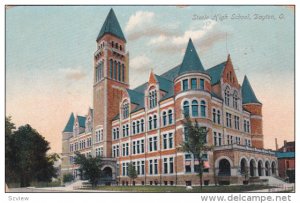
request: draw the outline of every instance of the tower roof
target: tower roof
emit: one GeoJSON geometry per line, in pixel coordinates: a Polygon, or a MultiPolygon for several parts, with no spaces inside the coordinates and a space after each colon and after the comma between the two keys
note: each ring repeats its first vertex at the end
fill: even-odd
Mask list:
{"type": "Polygon", "coordinates": [[[111,8],[99,33],[97,38],[97,42],[104,34],[111,34],[125,41],[126,43],[126,40],[123,33],[116,16],[112,8],[111,8]]]}
{"type": "Polygon", "coordinates": [[[256,96],[247,77],[248,76],[245,76],[243,82],[242,86],[242,90],[243,104],[252,103],[256,103],[261,104],[256,97],[256,96]]]}
{"type": "Polygon", "coordinates": [[[202,64],[198,55],[191,39],[190,38],[185,52],[185,53],[178,75],[181,75],[185,73],[192,72],[205,72],[202,64]]]}
{"type": "Polygon", "coordinates": [[[75,114],[71,113],[70,117],[63,131],[64,132],[73,132],[73,128],[75,117],[74,119],[74,115],[75,114]]]}

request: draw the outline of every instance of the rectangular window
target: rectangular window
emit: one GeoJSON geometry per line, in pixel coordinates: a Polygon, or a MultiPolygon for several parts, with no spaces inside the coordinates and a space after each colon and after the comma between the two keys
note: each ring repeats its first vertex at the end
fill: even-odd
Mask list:
{"type": "Polygon", "coordinates": [[[125,156],[126,154],[126,149],[125,144],[122,144],[122,156],[125,156]]]}
{"type": "Polygon", "coordinates": [[[153,173],[153,160],[149,160],[149,174],[152,175],[153,173]]]}
{"type": "Polygon", "coordinates": [[[154,174],[158,174],[158,161],[156,158],[154,161],[154,174]]]}
{"type": "Polygon", "coordinates": [[[203,90],[204,90],[204,79],[200,79],[200,89],[203,90]]]}
{"type": "Polygon", "coordinates": [[[173,133],[169,133],[169,149],[173,148],[173,133]]]}
{"type": "Polygon", "coordinates": [[[129,154],[129,143],[126,143],[126,156],[130,155],[129,154]]]}
{"type": "Polygon", "coordinates": [[[136,143],[137,142],[133,141],[132,151],[134,151],[131,153],[136,154],[136,143]]]}
{"type": "Polygon", "coordinates": [[[218,143],[217,132],[213,132],[214,136],[214,145],[217,146],[218,146],[218,143]]]}
{"type": "Polygon", "coordinates": [[[167,149],[167,134],[164,134],[163,137],[163,149],[167,149]]]}
{"type": "Polygon", "coordinates": [[[182,90],[184,91],[188,90],[188,79],[186,79],[182,81],[182,86],[183,84],[182,88],[183,86],[182,90]]]}
{"type": "Polygon", "coordinates": [[[141,140],[141,153],[144,153],[144,140],[145,139],[141,140]]]}
{"type": "Polygon", "coordinates": [[[222,145],[222,134],[220,133],[218,133],[219,137],[219,146],[222,145]]]}
{"type": "Polygon", "coordinates": [[[145,161],[141,161],[141,175],[144,175],[145,173],[145,161]]]}
{"type": "Polygon", "coordinates": [[[156,151],[157,151],[157,137],[153,137],[153,150],[156,151]]]}
{"type": "Polygon", "coordinates": [[[192,78],[191,81],[191,89],[197,89],[197,79],[196,78],[192,78]]]}
{"type": "Polygon", "coordinates": [[[149,151],[152,152],[153,150],[153,142],[152,138],[153,140],[152,136],[150,139],[149,137],[149,151]]]}
{"type": "Polygon", "coordinates": [[[169,172],[170,174],[174,173],[174,164],[173,157],[170,157],[169,160],[169,172]]]}
{"type": "Polygon", "coordinates": [[[168,159],[166,158],[162,159],[164,160],[164,173],[167,174],[168,172],[168,159]]]}
{"type": "Polygon", "coordinates": [[[230,128],[232,127],[231,122],[231,114],[230,113],[226,113],[226,126],[230,128]]]}
{"type": "Polygon", "coordinates": [[[137,154],[140,154],[140,140],[136,141],[137,145],[136,146],[137,154]]]}

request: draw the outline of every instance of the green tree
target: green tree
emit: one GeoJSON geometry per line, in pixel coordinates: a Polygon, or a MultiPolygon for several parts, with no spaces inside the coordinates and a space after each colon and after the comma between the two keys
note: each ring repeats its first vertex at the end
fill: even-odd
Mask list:
{"type": "Polygon", "coordinates": [[[132,162],[131,161],[128,165],[128,176],[131,180],[131,186],[135,178],[137,178],[137,172],[132,162]]]}
{"type": "Polygon", "coordinates": [[[16,149],[14,145],[12,136],[13,132],[16,128],[14,123],[12,123],[10,115],[9,117],[5,117],[5,172],[6,182],[15,182],[18,180],[17,175],[14,170],[12,170],[15,166],[15,151],[16,149]]]}
{"type": "Polygon", "coordinates": [[[73,175],[70,173],[66,174],[64,174],[63,177],[63,183],[65,183],[73,181],[74,179],[73,175]]]}
{"type": "Polygon", "coordinates": [[[204,127],[200,127],[198,122],[195,120],[194,124],[189,117],[189,116],[185,115],[184,127],[185,131],[185,139],[182,143],[179,148],[182,151],[193,154],[194,160],[197,160],[199,164],[198,170],[198,174],[199,176],[201,189],[202,189],[203,165],[203,155],[210,150],[211,150],[211,147],[207,145],[206,141],[207,137],[208,130],[204,127]]]}
{"type": "MultiPolygon", "coordinates": [[[[13,129],[11,123],[7,125],[6,132],[10,138],[9,139],[9,146],[8,148],[12,150],[11,154],[7,148],[6,155],[6,159],[9,163],[6,169],[8,171],[6,178],[7,182],[13,181],[20,182],[21,187],[29,186],[31,181],[37,181],[50,182],[52,179],[52,177],[57,177],[57,171],[53,164],[58,155],[51,155],[47,156],[47,151],[50,149],[49,142],[45,140],[45,138],[29,125],[20,126],[17,130],[13,132],[9,129],[13,129]]],[[[7,119],[9,122],[11,120],[7,119]]]]}
{"type": "Polygon", "coordinates": [[[101,172],[102,160],[100,156],[93,157],[91,156],[86,157],[78,152],[76,152],[75,160],[74,160],[76,165],[77,163],[79,166],[79,168],[82,172],[84,177],[87,178],[92,185],[92,187],[96,187],[97,183],[101,176],[101,172]]]}

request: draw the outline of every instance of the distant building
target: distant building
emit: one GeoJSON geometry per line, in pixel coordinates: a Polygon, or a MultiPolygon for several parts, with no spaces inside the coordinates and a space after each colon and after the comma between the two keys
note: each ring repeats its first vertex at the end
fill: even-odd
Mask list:
{"type": "Polygon", "coordinates": [[[138,176],[135,180],[136,185],[182,185],[199,184],[197,173],[199,169],[199,164],[192,155],[184,152],[178,151],[177,147],[189,136],[184,129],[184,114],[189,114],[194,123],[195,119],[202,127],[206,127],[209,131],[206,140],[207,144],[215,146],[213,150],[204,155],[205,165],[203,180],[207,184],[224,181],[232,183],[241,183],[244,178],[242,174],[249,167],[249,176],[264,176],[277,175],[277,160],[274,152],[264,149],[262,104],[256,97],[246,75],[241,86],[238,82],[230,55],[224,62],[207,69],[204,68],[191,39],[187,43],[187,47],[182,62],[161,75],[157,75],[151,72],[147,81],[143,84],[133,89],[129,89],[129,54],[126,48],[126,40],[113,10],[111,9],[104,23],[96,40],[97,44],[97,49],[93,55],[94,59],[93,109],[89,109],[86,116],[79,116],[72,113],[62,134],[62,173],[73,173],[75,177],[79,178],[78,166],[73,163],[74,152],[78,151],[84,155],[102,156],[105,163],[103,167],[104,175],[103,180],[107,184],[116,183],[124,185],[128,184],[128,165],[131,161],[136,168],[138,176]]]}
{"type": "Polygon", "coordinates": [[[278,158],[278,172],[280,177],[284,179],[288,179],[290,183],[291,182],[295,182],[295,143],[294,141],[290,142],[287,142],[285,139],[284,144],[276,153],[276,157],[278,158]]]}

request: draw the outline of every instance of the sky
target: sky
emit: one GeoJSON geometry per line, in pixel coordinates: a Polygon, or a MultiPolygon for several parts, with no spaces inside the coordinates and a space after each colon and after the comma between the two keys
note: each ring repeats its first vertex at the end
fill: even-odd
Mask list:
{"type": "Polygon", "coordinates": [[[113,8],[126,38],[129,55],[130,87],[133,88],[146,81],[152,69],[156,74],[160,74],[181,63],[186,45],[190,37],[193,41],[203,65],[207,69],[226,60],[228,54],[230,54],[240,85],[246,74],[259,101],[263,103],[263,131],[265,138],[265,148],[275,148],[275,137],[281,147],[283,140],[294,141],[294,13],[293,8],[282,6],[18,6],[7,8],[5,22],[6,50],[5,54],[6,70],[6,116],[12,116],[12,121],[18,126],[28,123],[47,139],[50,143],[52,152],[61,152],[61,134],[72,111],[79,115],[85,115],[92,106],[93,64],[93,54],[96,50],[96,38],[110,9],[113,8]]]}

